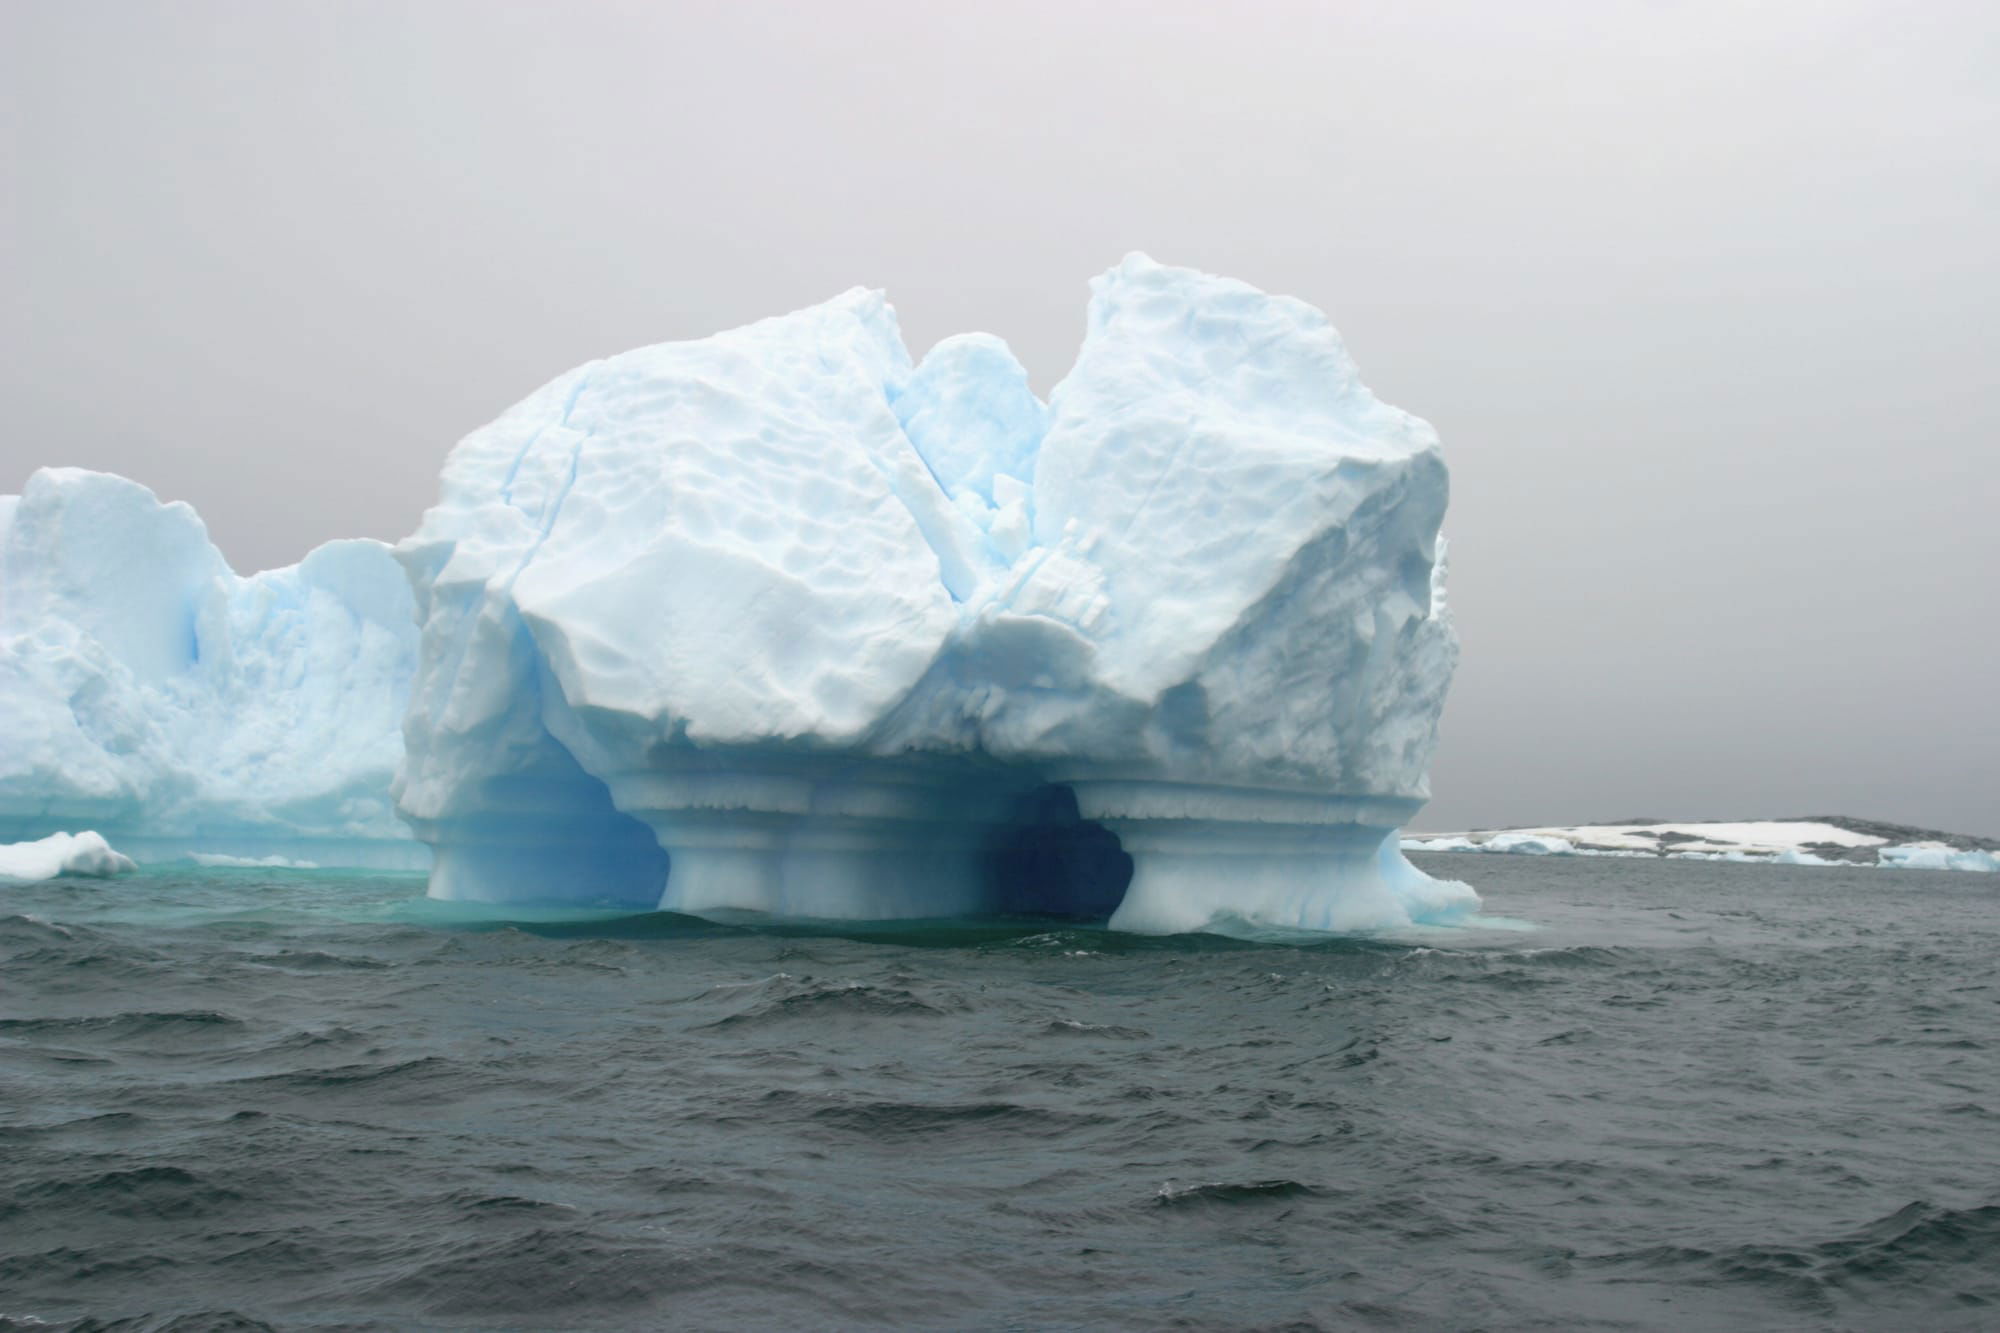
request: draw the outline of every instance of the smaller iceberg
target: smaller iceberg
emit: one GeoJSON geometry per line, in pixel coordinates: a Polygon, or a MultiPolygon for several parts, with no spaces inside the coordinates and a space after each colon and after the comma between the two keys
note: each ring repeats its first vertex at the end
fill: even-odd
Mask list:
{"type": "Polygon", "coordinates": [[[31,474],[20,496],[0,498],[0,839],[15,841],[80,827],[98,829],[143,861],[178,859],[193,851],[393,868],[421,868],[428,856],[395,815],[388,787],[402,754],[401,722],[417,657],[414,606],[408,582],[385,544],[363,540],[329,541],[292,566],[242,577],[230,568],[194,510],[122,477],[72,468],[48,468],[31,474]]]}
{"type": "Polygon", "coordinates": [[[1558,836],[1521,833],[1500,833],[1487,840],[1485,850],[1496,852],[1535,855],[1573,855],[1577,849],[1569,840],[1558,836]]]}
{"type": "Polygon", "coordinates": [[[137,866],[131,859],[113,849],[102,835],[94,831],[75,833],[56,833],[34,841],[0,844],[0,880],[37,881],[63,876],[110,877],[135,871],[137,866]]]}
{"type": "Polygon", "coordinates": [[[1840,861],[1823,857],[1797,847],[1792,847],[1779,852],[1772,861],[1777,864],[1824,867],[1845,864],[1840,861]]]}

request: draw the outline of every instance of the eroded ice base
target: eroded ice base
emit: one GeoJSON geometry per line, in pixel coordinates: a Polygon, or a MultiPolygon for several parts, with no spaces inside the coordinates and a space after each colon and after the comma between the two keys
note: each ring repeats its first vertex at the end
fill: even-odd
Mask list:
{"type": "Polygon", "coordinates": [[[1034,914],[1097,920],[1134,933],[1174,933],[1243,926],[1353,933],[1455,919],[1477,906],[1465,885],[1431,879],[1402,858],[1394,833],[1420,802],[1236,789],[1095,776],[1070,778],[995,765],[912,764],[723,753],[599,781],[584,774],[487,784],[479,810],[419,826],[418,833],[435,846],[432,897],[501,903],[617,906],[708,915],[748,914],[831,920],[887,920],[1034,914]]]}

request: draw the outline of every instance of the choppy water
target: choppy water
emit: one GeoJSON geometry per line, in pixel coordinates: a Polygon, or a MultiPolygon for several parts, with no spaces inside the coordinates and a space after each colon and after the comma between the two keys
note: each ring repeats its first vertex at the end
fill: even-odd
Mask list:
{"type": "Polygon", "coordinates": [[[500,923],[418,901],[420,880],[224,871],[0,888],[0,1327],[501,1329],[666,1327],[1211,1328],[1995,1328],[2000,1312],[2000,882],[1950,873],[1447,856],[1425,864],[1479,882],[1499,923],[1399,940],[1285,945],[1133,938],[1040,922],[823,933],[726,928],[671,916],[500,923]]]}

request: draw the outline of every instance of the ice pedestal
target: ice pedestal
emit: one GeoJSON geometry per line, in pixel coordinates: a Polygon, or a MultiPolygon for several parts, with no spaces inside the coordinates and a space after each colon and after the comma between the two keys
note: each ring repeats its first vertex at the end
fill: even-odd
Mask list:
{"type": "Polygon", "coordinates": [[[1176,933],[1229,924],[1279,924],[1308,930],[1353,931],[1405,925],[1410,919],[1401,871],[1383,860],[1384,843],[1422,805],[1421,801],[1233,789],[1172,783],[1082,780],[1072,783],[1080,813],[1112,833],[1133,862],[1132,882],[1109,922],[1113,928],[1144,933],[1176,933]]]}
{"type": "Polygon", "coordinates": [[[1424,916],[1449,915],[1455,894],[1408,866],[1395,846],[1395,833],[1421,802],[1128,779],[1078,778],[1058,783],[1031,769],[710,755],[611,777],[605,788],[618,810],[516,785],[514,810],[486,809],[479,818],[420,830],[439,841],[438,895],[525,901],[604,899],[609,886],[626,886],[621,902],[693,914],[744,913],[833,920],[934,918],[1022,912],[1103,920],[1120,929],[1159,934],[1277,921],[1306,930],[1358,931],[1406,924],[1412,917],[1412,882],[1424,885],[1424,916]],[[641,828],[663,853],[649,859],[641,828]]]}
{"type": "Polygon", "coordinates": [[[674,866],[660,908],[695,914],[736,911],[837,920],[942,917],[981,913],[988,899],[982,883],[979,840],[962,828],[899,821],[809,816],[766,817],[752,812],[666,812],[654,826],[674,866]]]}
{"type": "Polygon", "coordinates": [[[724,763],[613,776],[608,785],[619,807],[651,829],[672,864],[661,908],[692,913],[739,911],[835,919],[943,917],[1000,910],[1004,893],[987,861],[1026,779],[954,775],[946,771],[835,763],[786,762],[775,771],[724,763]]]}

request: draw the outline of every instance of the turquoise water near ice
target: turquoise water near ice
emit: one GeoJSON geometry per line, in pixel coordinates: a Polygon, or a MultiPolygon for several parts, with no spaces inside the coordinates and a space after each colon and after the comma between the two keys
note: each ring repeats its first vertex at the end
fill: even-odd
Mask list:
{"type": "Polygon", "coordinates": [[[1432,873],[1473,880],[1487,897],[1480,923],[1373,940],[1146,939],[1048,920],[781,928],[653,915],[506,914],[426,901],[421,878],[317,872],[152,870],[130,879],[0,886],[0,1328],[972,1328],[1994,1328],[2000,1312],[2000,887],[1984,875],[1449,855],[1417,858],[1432,873]]]}

